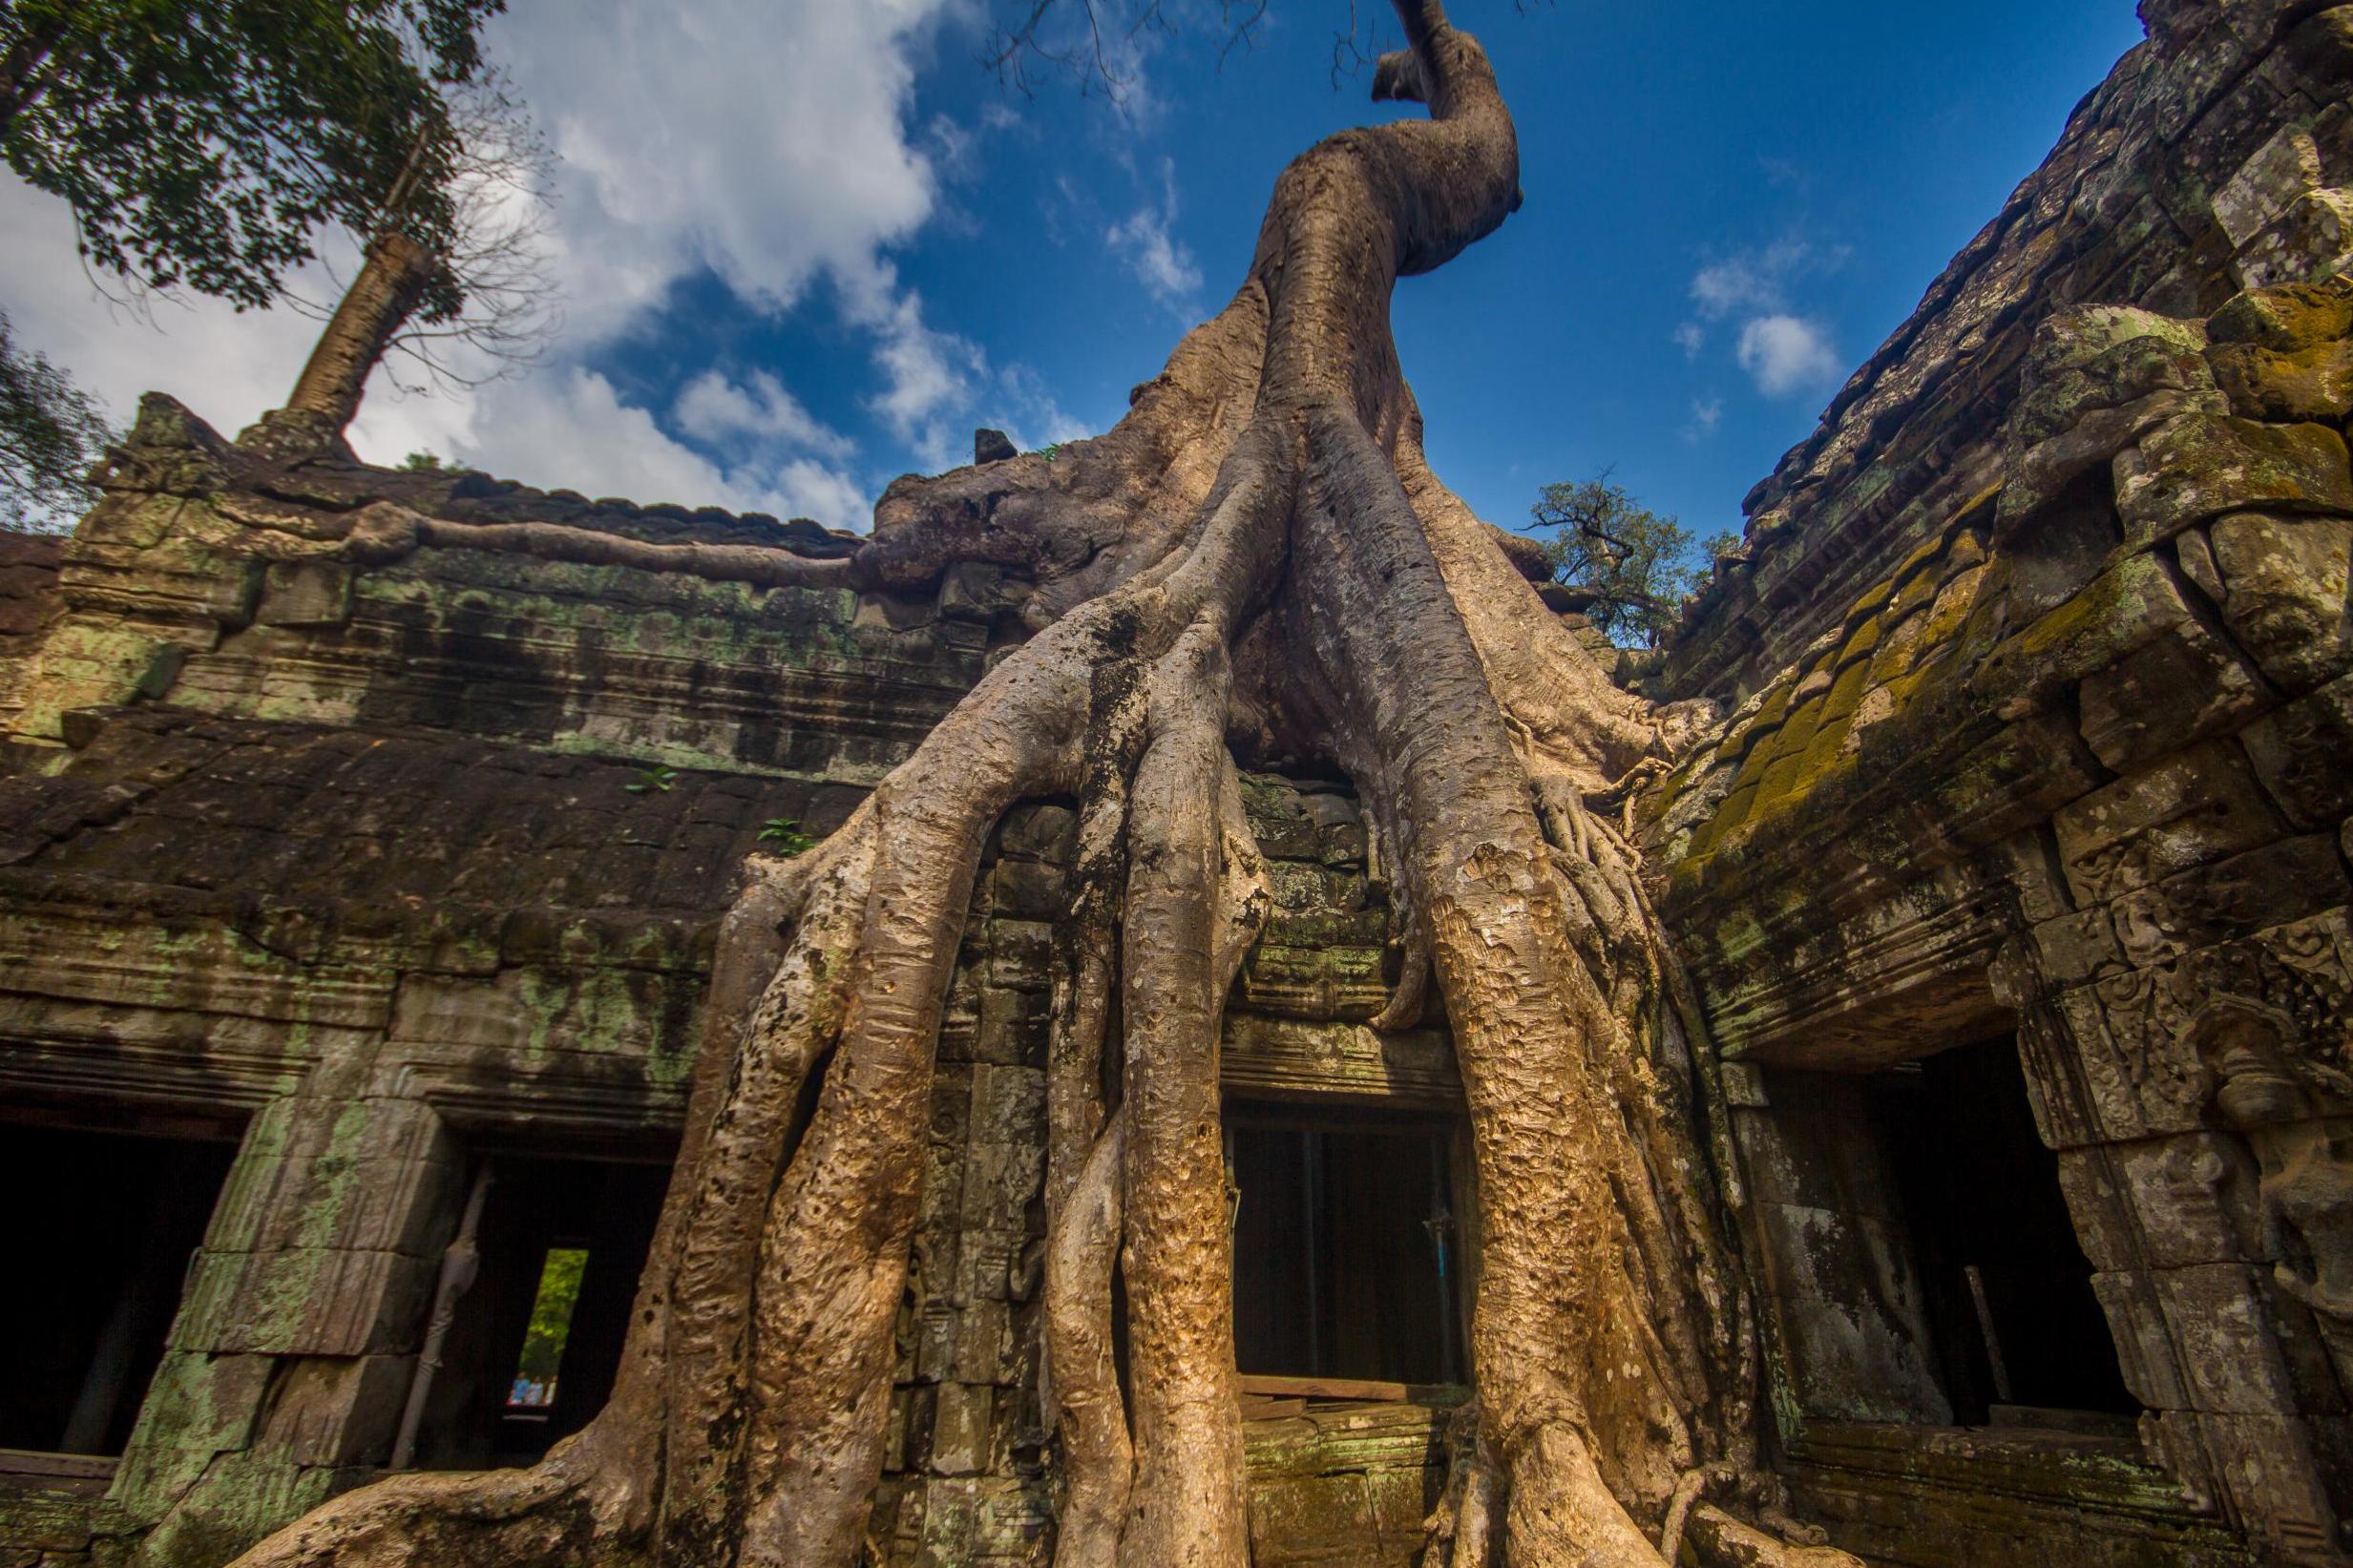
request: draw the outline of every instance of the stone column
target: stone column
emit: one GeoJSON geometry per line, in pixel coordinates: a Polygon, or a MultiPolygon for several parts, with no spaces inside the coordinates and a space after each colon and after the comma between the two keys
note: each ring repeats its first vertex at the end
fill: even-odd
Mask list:
{"type": "Polygon", "coordinates": [[[368,1476],[388,1455],[410,1378],[441,1249],[464,1192],[464,1153],[430,1105],[403,1095],[397,1074],[379,1083],[372,1050],[317,1064],[297,1091],[271,1103],[253,1119],[189,1278],[179,1313],[110,1496],[128,1529],[144,1532],[138,1560],[189,1568],[223,1561],[270,1531],[368,1476]]]}

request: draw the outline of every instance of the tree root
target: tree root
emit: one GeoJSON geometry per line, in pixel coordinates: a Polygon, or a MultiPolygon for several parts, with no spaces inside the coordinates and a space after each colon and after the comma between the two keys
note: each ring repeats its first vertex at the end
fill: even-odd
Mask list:
{"type": "Polygon", "coordinates": [[[1646,899],[1632,847],[1598,810],[1620,779],[1672,755],[1685,722],[1616,689],[1535,596],[1483,525],[1431,473],[1385,319],[1393,285],[1491,232],[1519,200],[1516,137],[1483,53],[1431,0],[1397,0],[1414,63],[1384,65],[1381,81],[1429,102],[1432,116],[1339,134],[1299,157],[1278,180],[1249,276],[1224,313],[1187,338],[1116,429],[1049,463],[1035,455],[891,488],[872,541],[848,561],[801,564],[380,513],[353,525],[352,553],[458,543],[763,581],[908,586],[965,558],[1019,564],[1040,583],[1025,610],[1036,634],[1001,660],[835,836],[793,863],[760,863],[724,930],[684,1137],[609,1409],[535,1469],[475,1477],[395,1476],[339,1500],[247,1554],[246,1564],[662,1563],[665,1568],[847,1568],[861,1553],[883,1454],[896,1316],[919,1202],[939,1017],[984,842],[1018,799],[1077,797],[1081,842],[1054,965],[1047,1098],[1044,1409],[1061,1441],[1062,1564],[1241,1567],[1249,1554],[1216,1061],[1225,997],[1269,903],[1228,736],[1334,763],[1357,784],[1407,962],[1377,1028],[1418,1020],[1434,976],[1452,1024],[1473,1140],[1481,1228],[1472,1433],[1432,1537],[1455,1568],[1655,1568],[1671,1557],[1783,1568],[1852,1562],[1744,1524],[1689,1479],[1754,1474],[1754,1340],[1701,1133],[1711,1079],[1698,1014],[1646,899]],[[1110,1358],[1115,1265],[1125,1283],[1131,1374],[1123,1390],[1110,1358]]]}

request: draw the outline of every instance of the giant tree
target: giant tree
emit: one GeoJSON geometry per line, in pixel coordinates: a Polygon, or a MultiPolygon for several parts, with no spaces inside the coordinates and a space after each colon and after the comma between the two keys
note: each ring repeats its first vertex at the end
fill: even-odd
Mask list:
{"type": "MultiPolygon", "coordinates": [[[[1715,1179],[1709,1054],[1613,811],[1698,716],[1617,690],[1543,605],[1493,531],[1432,473],[1387,321],[1392,288],[1493,232],[1519,202],[1516,134],[1484,52],[1432,0],[1396,0],[1410,48],[1378,62],[1375,94],[1426,103],[1429,116],[1338,133],[1295,158],[1277,180],[1247,274],[1224,310],[1189,334],[1105,436],[888,490],[871,541],[847,560],[769,562],[760,579],[913,589],[962,559],[1016,564],[1036,578],[1031,632],[830,839],[792,860],[756,859],[723,928],[684,1137],[610,1405],[531,1470],[392,1476],[337,1499],[250,1551],[244,1564],[852,1564],[883,1458],[894,1328],[918,1207],[936,1035],[979,853],[1000,813],[1026,796],[1075,796],[1081,843],[1057,950],[1048,1108],[1045,1364],[1059,1434],[1058,1563],[1240,1565],[1248,1557],[1216,1094],[1220,1009],[1267,902],[1237,781],[1237,761],[1310,757],[1353,778],[1395,887],[1406,967],[1379,1028],[1418,1018],[1436,984],[1456,1041],[1475,1144],[1482,1263],[1473,1334],[1478,1403],[1429,1560],[1458,1563],[1660,1565],[1688,1547],[1717,1562],[1851,1561],[1787,1520],[1758,1455],[1753,1314],[1715,1179]],[[1129,1355],[1124,1378],[1109,1354],[1115,1263],[1124,1276],[1129,1355]]],[[[368,527],[427,540],[458,525],[382,505],[368,527]]],[[[515,548],[561,549],[542,525],[515,524],[515,548]]]]}
{"type": "Polygon", "coordinates": [[[439,192],[455,148],[446,93],[481,71],[476,31],[504,0],[0,0],[0,155],[18,177],[71,205],[83,256],[95,269],[136,287],[193,289],[250,308],[280,298],[287,271],[311,258],[317,230],[329,223],[366,237],[377,228],[389,194],[403,183],[415,192],[407,221],[429,247],[448,239],[456,216],[439,192]]]}
{"type": "Polygon", "coordinates": [[[0,156],[15,175],[71,206],[80,253],[95,275],[133,290],[186,290],[228,300],[242,310],[287,301],[290,272],[314,259],[320,231],[337,227],[360,240],[364,261],[289,404],[336,432],[348,423],[368,372],[401,331],[423,344],[458,332],[500,357],[528,352],[544,297],[513,228],[496,218],[512,185],[533,186],[543,155],[515,104],[483,65],[477,31],[505,0],[0,0],[0,156]]]}

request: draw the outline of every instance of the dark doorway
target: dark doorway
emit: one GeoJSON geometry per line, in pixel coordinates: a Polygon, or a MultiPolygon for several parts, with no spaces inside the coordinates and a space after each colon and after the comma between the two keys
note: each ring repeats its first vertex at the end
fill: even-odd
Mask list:
{"type": "Polygon", "coordinates": [[[94,1455],[121,1453],[148,1386],[161,1359],[192,1256],[200,1245],[235,1155],[235,1141],[11,1126],[0,1130],[0,1181],[11,1195],[8,1222],[11,1286],[0,1293],[0,1448],[94,1455]]]}
{"type": "Polygon", "coordinates": [[[420,1433],[416,1462],[420,1468],[442,1469],[531,1463],[595,1415],[611,1392],[636,1288],[666,1186],[668,1168],[654,1164],[512,1157],[496,1156],[478,1233],[480,1266],[475,1282],[458,1306],[420,1433]]]}
{"type": "Polygon", "coordinates": [[[2090,1286],[2091,1268],[2079,1244],[2058,1181],[2056,1158],[2036,1132],[2014,1036],[1947,1051],[1869,1079],[1876,1114],[1918,1264],[1934,1348],[1956,1419],[1965,1425],[1985,1424],[1995,1405],[2131,1414],[2141,1409],[2125,1389],[2107,1321],[2090,1286]]]}
{"type": "Polygon", "coordinates": [[[1251,1106],[1228,1106],[1227,1145],[1234,1208],[1234,1324],[1238,1368],[1243,1373],[1438,1384],[1461,1381],[1459,1219],[1454,1210],[1450,1125],[1251,1106]]]}

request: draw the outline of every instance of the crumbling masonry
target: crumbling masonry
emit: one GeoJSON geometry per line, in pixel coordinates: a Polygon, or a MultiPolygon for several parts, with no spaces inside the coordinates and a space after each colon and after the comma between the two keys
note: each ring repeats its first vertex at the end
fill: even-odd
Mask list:
{"type": "MultiPolygon", "coordinates": [[[[2346,575],[2353,546],[2353,8],[2245,0],[2147,0],[2151,34],[2082,105],[2057,147],[1748,502],[1748,533],[1660,656],[1618,660],[1649,695],[1714,699],[1722,721],[1626,806],[1724,1058],[1737,1223],[1765,1311],[1775,1460],[1803,1512],[1874,1564],[2342,1564],[2353,1500],[2353,638],[2346,575]]],[[[823,529],[241,449],[158,396],[73,538],[0,540],[0,1155],[24,1222],[0,1362],[0,1564],[213,1564],[393,1461],[442,1468],[531,1458],[595,1410],[678,1130],[715,922],[746,852],[833,827],[1017,638],[1026,583],[996,567],[957,566],[923,597],[777,585],[776,560],[851,552],[823,529]],[[553,1394],[518,1387],[516,1352],[550,1248],[588,1254],[553,1394]]],[[[1384,881],[1344,779],[1259,775],[1247,787],[1277,909],[1239,976],[1222,1047],[1257,1563],[1413,1563],[1440,1486],[1477,1228],[1447,1032],[1371,1030],[1397,972],[1384,881]]],[[[1039,1563],[1050,1552],[1054,1482],[1037,1390],[1046,949],[1075,826],[1064,803],[1036,801],[1004,822],[980,880],[947,1017],[874,1552],[888,1563],[1039,1563]]]]}

